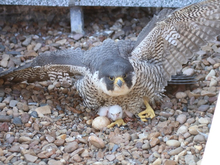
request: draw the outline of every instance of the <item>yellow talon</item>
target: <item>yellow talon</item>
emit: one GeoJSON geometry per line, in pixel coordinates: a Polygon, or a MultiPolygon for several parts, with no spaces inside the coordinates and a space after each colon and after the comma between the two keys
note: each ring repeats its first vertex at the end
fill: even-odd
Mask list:
{"type": "Polygon", "coordinates": [[[138,114],[139,118],[140,116],[141,121],[145,122],[146,120],[147,122],[147,118],[151,118],[151,119],[155,117],[155,115],[154,111],[151,107],[147,101],[147,99],[144,99],[144,103],[146,107],[146,110],[143,111],[138,114]]]}
{"type": "Polygon", "coordinates": [[[107,126],[107,128],[111,128],[115,126],[116,125],[119,127],[123,125],[123,126],[126,125],[126,124],[123,119],[118,119],[114,122],[113,122],[107,126]]]}

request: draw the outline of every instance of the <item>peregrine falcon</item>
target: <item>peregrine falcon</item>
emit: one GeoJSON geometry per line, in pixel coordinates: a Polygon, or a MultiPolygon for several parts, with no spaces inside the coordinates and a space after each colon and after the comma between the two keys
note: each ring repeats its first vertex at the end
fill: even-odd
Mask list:
{"type": "Polygon", "coordinates": [[[79,48],[63,50],[41,54],[32,61],[20,67],[9,69],[0,73],[0,78],[11,81],[18,82],[25,81],[30,82],[48,80],[52,80],[63,81],[64,78],[72,85],[71,76],[80,75],[74,85],[83,99],[85,106],[92,109],[96,109],[106,106],[119,105],[124,110],[128,111],[133,114],[138,114],[142,121],[144,121],[155,116],[153,109],[148,105],[163,93],[168,81],[171,80],[171,76],[175,74],[182,69],[182,64],[186,63],[188,59],[192,57],[195,52],[199,51],[200,47],[213,40],[220,34],[220,0],[207,0],[181,8],[177,10],[164,9],[158,15],[154,17],[138,36],[137,41],[123,40],[116,42],[111,39],[105,40],[101,46],[98,46],[86,51],[79,48]],[[143,102],[146,106],[146,110],[140,113],[143,102]]]}

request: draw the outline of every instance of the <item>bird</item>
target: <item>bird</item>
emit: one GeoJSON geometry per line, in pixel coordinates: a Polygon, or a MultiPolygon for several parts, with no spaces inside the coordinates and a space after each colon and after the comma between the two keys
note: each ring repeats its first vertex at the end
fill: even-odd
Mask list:
{"type": "Polygon", "coordinates": [[[118,105],[112,105],[114,106],[107,107],[105,106],[100,108],[98,112],[98,115],[101,116],[106,116],[110,119],[114,121],[119,120],[117,119],[122,119],[123,117],[123,112],[122,108],[118,105]]]}
{"type": "Polygon", "coordinates": [[[0,73],[0,79],[3,79],[4,81],[17,82],[25,81],[30,82],[50,80],[63,82],[64,80],[75,87],[82,98],[85,106],[94,110],[103,107],[107,107],[115,105],[119,105],[122,109],[127,111],[132,114],[137,115],[144,122],[155,117],[154,109],[151,106],[155,100],[161,98],[166,86],[171,79],[171,76],[181,71],[182,67],[202,46],[209,42],[216,40],[216,36],[220,35],[220,0],[206,0],[204,1],[189,5],[175,10],[167,9],[161,10],[159,14],[154,16],[150,22],[144,27],[137,37],[137,41],[125,40],[116,41],[111,39],[107,39],[100,45],[87,50],[83,50],[79,48],[73,49],[74,48],[43,53],[39,55],[31,62],[19,67],[11,68],[0,73]],[[144,104],[146,108],[143,112],[141,108],[144,104]],[[74,83],[72,77],[76,77],[74,83]]]}

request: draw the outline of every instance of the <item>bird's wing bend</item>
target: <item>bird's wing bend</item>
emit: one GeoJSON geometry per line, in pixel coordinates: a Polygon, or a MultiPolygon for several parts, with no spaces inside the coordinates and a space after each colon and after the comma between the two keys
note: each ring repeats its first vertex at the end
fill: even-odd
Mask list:
{"type": "Polygon", "coordinates": [[[80,49],[79,48],[74,50],[72,49],[63,50],[59,50],[54,52],[42,53],[31,62],[29,62],[23,65],[23,66],[11,68],[7,70],[0,73],[0,79],[10,80],[11,81],[15,82],[19,82],[27,80],[27,82],[42,81],[51,79],[51,80],[67,78],[68,81],[69,77],[75,74],[79,74],[82,75],[86,72],[87,68],[82,62],[81,60],[84,52],[80,49]]]}
{"type": "Polygon", "coordinates": [[[178,71],[182,68],[182,64],[186,63],[189,58],[192,57],[195,52],[199,51],[200,47],[204,45],[209,41],[215,40],[215,36],[220,35],[220,0],[207,0],[202,2],[184,7],[174,11],[170,14],[170,11],[162,11],[159,16],[153,19],[150,23],[150,25],[147,25],[140,34],[137,41],[134,49],[131,54],[133,59],[137,60],[146,61],[150,64],[161,66],[163,70],[163,75],[164,81],[168,81],[171,79],[171,75],[175,75],[177,71],[178,71]],[[165,12],[169,13],[164,19],[165,12]],[[158,24],[155,22],[159,20],[158,24]]]}

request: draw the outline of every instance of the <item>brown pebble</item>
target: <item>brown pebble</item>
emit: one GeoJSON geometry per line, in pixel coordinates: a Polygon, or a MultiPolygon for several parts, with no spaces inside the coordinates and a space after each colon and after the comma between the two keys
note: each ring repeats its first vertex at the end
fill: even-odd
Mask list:
{"type": "Polygon", "coordinates": [[[64,147],[64,151],[70,153],[68,152],[72,152],[78,148],[78,144],[75,140],[74,142],[66,143],[68,144],[64,147]]]}
{"type": "Polygon", "coordinates": [[[102,139],[95,136],[90,136],[89,138],[89,142],[94,146],[98,148],[104,148],[105,146],[105,144],[103,140],[102,139]]]}
{"type": "Polygon", "coordinates": [[[54,144],[57,146],[62,146],[64,144],[65,140],[63,139],[58,139],[54,141],[54,144]]]}
{"type": "Polygon", "coordinates": [[[158,138],[152,137],[150,141],[150,146],[153,147],[160,143],[160,140],[158,138]]]}
{"type": "Polygon", "coordinates": [[[177,163],[173,160],[166,160],[164,163],[164,165],[177,165],[177,163]]]}

